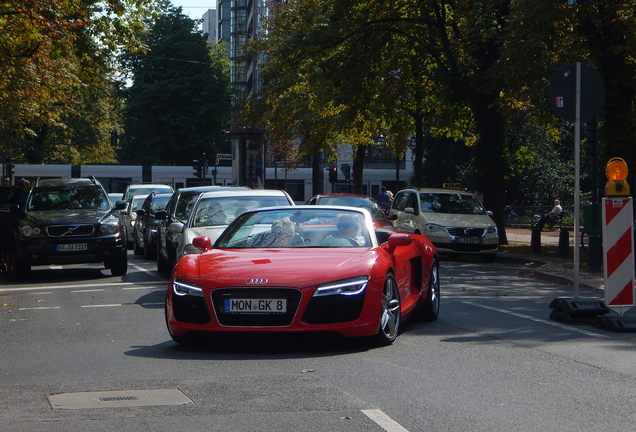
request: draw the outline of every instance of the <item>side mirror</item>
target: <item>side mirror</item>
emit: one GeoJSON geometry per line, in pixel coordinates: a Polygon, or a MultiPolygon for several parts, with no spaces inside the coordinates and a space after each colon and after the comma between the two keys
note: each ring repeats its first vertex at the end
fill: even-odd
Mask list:
{"type": "Polygon", "coordinates": [[[118,210],[124,210],[127,206],[126,202],[122,200],[119,200],[115,202],[115,209],[118,210]]]}
{"type": "Polygon", "coordinates": [[[393,233],[388,239],[388,244],[391,251],[395,250],[398,246],[406,246],[411,244],[412,240],[411,236],[407,234],[401,233],[393,233]]]}
{"type": "Polygon", "coordinates": [[[136,211],[137,217],[145,216],[146,212],[145,209],[139,209],[136,211]]]}
{"type": "Polygon", "coordinates": [[[177,222],[172,222],[168,227],[168,232],[173,233],[180,233],[183,231],[184,225],[183,223],[177,222]]]}
{"type": "Polygon", "coordinates": [[[398,215],[394,213],[390,213],[392,214],[387,215],[387,219],[391,220],[394,221],[392,220],[396,220],[398,219],[398,215]]]}
{"type": "Polygon", "coordinates": [[[210,250],[212,248],[212,244],[211,239],[207,236],[201,236],[199,237],[195,237],[192,242],[193,246],[199,249],[203,252],[210,250]]]}

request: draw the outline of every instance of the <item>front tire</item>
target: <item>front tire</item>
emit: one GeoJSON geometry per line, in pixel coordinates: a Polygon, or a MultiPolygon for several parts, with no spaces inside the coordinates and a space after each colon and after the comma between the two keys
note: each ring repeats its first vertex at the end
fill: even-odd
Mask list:
{"type": "Polygon", "coordinates": [[[110,270],[112,276],[124,276],[127,272],[128,267],[127,262],[127,249],[123,248],[118,251],[111,257],[110,270]]]}
{"type": "Polygon", "coordinates": [[[440,292],[439,269],[439,265],[436,260],[433,264],[429,277],[428,291],[426,300],[423,306],[422,317],[423,321],[434,321],[438,318],[440,306],[440,292]]]}
{"type": "Polygon", "coordinates": [[[392,344],[398,336],[401,317],[400,310],[401,306],[397,284],[393,274],[389,273],[385,278],[381,302],[380,321],[379,330],[376,336],[376,340],[378,344],[384,346],[392,344]]]}

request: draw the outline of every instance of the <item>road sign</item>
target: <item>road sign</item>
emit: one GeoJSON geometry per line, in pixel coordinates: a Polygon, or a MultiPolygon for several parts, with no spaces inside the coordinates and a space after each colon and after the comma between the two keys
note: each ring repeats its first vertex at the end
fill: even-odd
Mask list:
{"type": "Polygon", "coordinates": [[[603,198],[603,241],[604,263],[605,293],[605,303],[609,308],[614,309],[621,313],[634,306],[634,281],[635,277],[634,260],[633,209],[631,196],[621,198],[603,198]]]}
{"type": "MultiPolygon", "coordinates": [[[[577,64],[569,64],[558,69],[551,79],[549,87],[549,101],[556,115],[562,119],[571,122],[576,121],[576,78],[577,64]]],[[[580,121],[585,122],[595,119],[604,104],[605,98],[605,87],[602,79],[595,69],[581,64],[580,67],[580,121]]]]}
{"type": "Polygon", "coordinates": [[[233,158],[232,154],[217,154],[217,159],[220,160],[232,160],[233,158]]]}

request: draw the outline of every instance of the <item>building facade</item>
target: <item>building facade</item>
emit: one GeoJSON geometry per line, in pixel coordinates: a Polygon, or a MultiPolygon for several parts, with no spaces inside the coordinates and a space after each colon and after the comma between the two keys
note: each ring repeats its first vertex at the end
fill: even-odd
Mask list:
{"type": "Polygon", "coordinates": [[[202,15],[202,33],[206,34],[208,43],[217,43],[217,9],[209,9],[202,15]]]}

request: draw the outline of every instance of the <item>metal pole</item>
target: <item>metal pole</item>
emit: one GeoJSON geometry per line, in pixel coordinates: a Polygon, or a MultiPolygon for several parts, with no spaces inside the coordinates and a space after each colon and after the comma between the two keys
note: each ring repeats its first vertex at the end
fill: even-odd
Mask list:
{"type": "Polygon", "coordinates": [[[580,252],[578,242],[580,225],[579,221],[580,205],[580,127],[581,89],[581,62],[576,62],[576,92],[575,115],[575,147],[574,152],[575,166],[574,199],[574,287],[574,297],[576,300],[579,296],[579,262],[580,252]]]}

